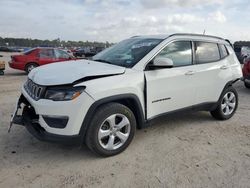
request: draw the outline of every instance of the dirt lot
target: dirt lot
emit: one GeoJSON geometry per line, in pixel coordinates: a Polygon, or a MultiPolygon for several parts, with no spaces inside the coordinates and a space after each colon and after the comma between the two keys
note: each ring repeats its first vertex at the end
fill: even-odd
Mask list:
{"type": "MultiPolygon", "coordinates": [[[[133,141],[126,151],[117,156],[106,158],[100,158],[93,154],[85,147],[80,148],[40,142],[34,138],[22,127],[14,126],[10,134],[7,133],[10,117],[14,107],[15,102],[20,93],[20,88],[22,84],[26,79],[26,75],[19,71],[11,70],[7,67],[6,74],[0,77],[0,187],[250,187],[250,90],[245,89],[242,83],[236,84],[240,99],[239,109],[236,114],[231,120],[223,122],[215,121],[207,112],[191,113],[177,115],[154,122],[152,126],[146,129],[138,130],[133,141]]],[[[1,59],[8,60],[8,54],[2,54],[6,57],[1,59]]]]}

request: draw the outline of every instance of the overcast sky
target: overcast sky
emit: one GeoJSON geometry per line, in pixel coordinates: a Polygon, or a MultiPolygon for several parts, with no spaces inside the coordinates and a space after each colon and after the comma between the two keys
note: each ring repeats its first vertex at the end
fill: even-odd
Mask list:
{"type": "Polygon", "coordinates": [[[128,37],[136,35],[155,34],[170,34],[175,32],[202,33],[205,28],[207,34],[218,35],[229,39],[233,41],[240,40],[250,40],[250,4],[248,0],[152,0],[49,0],[0,0],[0,37],[22,37],[27,38],[50,39],[60,38],[62,40],[73,40],[106,41],[116,42],[128,37]]]}

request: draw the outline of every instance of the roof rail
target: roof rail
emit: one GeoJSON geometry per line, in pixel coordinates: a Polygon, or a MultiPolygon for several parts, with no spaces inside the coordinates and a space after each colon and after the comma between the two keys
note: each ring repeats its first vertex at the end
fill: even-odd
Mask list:
{"type": "Polygon", "coordinates": [[[198,34],[184,33],[176,33],[168,36],[169,37],[176,36],[180,36],[184,35],[189,36],[193,36],[206,37],[217,38],[215,39],[225,40],[225,39],[220,37],[209,35],[198,34]]]}
{"type": "Polygon", "coordinates": [[[136,36],[132,36],[131,38],[141,37],[138,35],[134,35],[136,36]]]}

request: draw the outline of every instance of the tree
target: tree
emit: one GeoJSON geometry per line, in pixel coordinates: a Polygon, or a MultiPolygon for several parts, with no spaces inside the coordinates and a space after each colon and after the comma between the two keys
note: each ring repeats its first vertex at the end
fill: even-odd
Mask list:
{"type": "Polygon", "coordinates": [[[59,38],[52,40],[42,40],[38,39],[20,38],[4,38],[0,37],[0,45],[5,47],[7,42],[10,45],[8,46],[19,47],[108,47],[112,45],[112,43],[107,42],[105,43],[99,42],[93,41],[95,42],[83,41],[66,41],[62,40],[61,42],[60,38],[59,38]]]}

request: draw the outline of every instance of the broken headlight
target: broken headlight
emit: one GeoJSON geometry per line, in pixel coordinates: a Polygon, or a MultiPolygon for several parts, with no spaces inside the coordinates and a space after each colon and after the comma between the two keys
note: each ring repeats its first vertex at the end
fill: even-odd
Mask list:
{"type": "Polygon", "coordinates": [[[83,91],[86,87],[82,86],[78,87],[71,87],[73,86],[65,87],[61,87],[57,86],[59,87],[51,87],[47,88],[44,98],[47,99],[55,101],[67,101],[72,100],[78,97],[83,91]]]}

